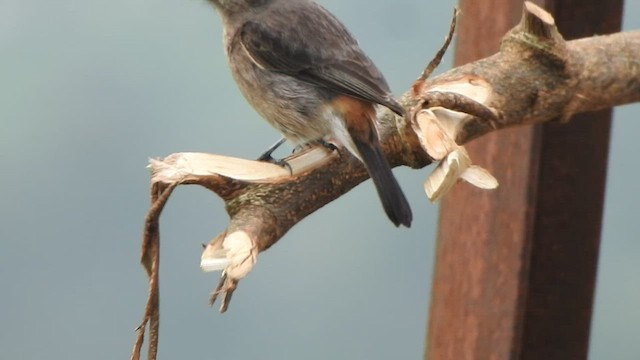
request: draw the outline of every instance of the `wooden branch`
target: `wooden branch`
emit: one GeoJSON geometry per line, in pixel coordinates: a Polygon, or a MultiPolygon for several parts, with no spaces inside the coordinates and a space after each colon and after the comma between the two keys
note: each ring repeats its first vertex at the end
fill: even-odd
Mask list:
{"type": "MultiPolygon", "coordinates": [[[[490,57],[451,70],[431,80],[420,77],[403,98],[403,104],[412,110],[405,120],[386,110],[379,111],[378,118],[382,144],[390,165],[420,168],[440,160],[436,171],[438,179],[430,179],[424,187],[435,200],[460,178],[486,189],[497,186],[489,174],[473,166],[462,145],[475,138],[501,128],[566,119],[572,114],[640,101],[640,31],[629,32],[565,42],[557,31],[552,16],[531,3],[526,3],[521,23],[504,37],[500,52],[490,57]]],[[[222,279],[211,299],[223,294],[221,311],[225,311],[238,281],[250,271],[258,254],[273,245],[294,225],[321,207],[339,197],[369,177],[361,162],[345,151],[338,150],[332,153],[322,148],[313,148],[285,159],[291,166],[291,170],[276,165],[206,154],[180,153],[151,162],[152,189],[171,188],[183,184],[197,184],[212,190],[223,199],[230,218],[227,229],[205,247],[201,265],[207,271],[224,269],[222,279]]],[[[157,274],[159,255],[158,216],[171,191],[155,196],[147,220],[143,242],[143,263],[150,277],[150,295],[132,357],[138,359],[146,322],[152,320],[152,339],[148,358],[154,359],[157,346],[158,301],[157,274]]]]}
{"type": "Polygon", "coordinates": [[[531,3],[526,3],[522,21],[503,38],[500,52],[490,57],[455,68],[425,83],[419,91],[420,101],[427,103],[433,98],[432,92],[453,92],[475,100],[498,113],[498,122],[474,118],[467,118],[454,124],[455,128],[453,135],[458,144],[462,144],[494,130],[513,126],[534,124],[557,120],[565,120],[575,113],[599,110],[619,105],[640,101],[640,31],[623,32],[605,36],[599,36],[564,42],[550,15],[531,3]]]}

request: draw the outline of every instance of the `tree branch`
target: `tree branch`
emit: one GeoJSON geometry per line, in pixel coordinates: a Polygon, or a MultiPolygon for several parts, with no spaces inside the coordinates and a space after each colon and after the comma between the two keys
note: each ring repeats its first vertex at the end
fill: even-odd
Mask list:
{"type": "MultiPolygon", "coordinates": [[[[427,193],[434,202],[461,178],[479,187],[492,188],[498,184],[486,171],[472,164],[462,145],[489,132],[508,127],[554,121],[564,121],[574,114],[640,101],[640,30],[566,42],[558,32],[551,15],[531,3],[525,3],[522,21],[503,38],[500,52],[492,56],[448,71],[430,80],[421,76],[403,97],[403,104],[411,110],[406,120],[385,109],[378,113],[381,142],[390,164],[395,167],[403,165],[418,169],[439,161],[433,175],[424,185],[427,193]]],[[[221,281],[212,298],[222,295],[221,312],[226,310],[231,296],[238,283],[252,269],[258,253],[268,249],[299,221],[350,190],[369,177],[361,162],[342,149],[332,152],[322,148],[313,148],[285,159],[291,166],[291,171],[276,165],[209,154],[179,153],[151,162],[153,196],[143,239],[143,263],[150,277],[150,294],[143,322],[140,326],[131,359],[138,359],[145,325],[151,318],[152,330],[149,358],[154,360],[157,347],[159,234],[158,217],[171,189],[181,184],[197,184],[212,190],[223,199],[230,218],[227,229],[208,244],[203,252],[201,266],[207,271],[224,269],[221,281]],[[161,196],[158,189],[165,189],[161,196]]]]}
{"type": "Polygon", "coordinates": [[[443,89],[469,97],[499,112],[499,121],[494,123],[470,118],[461,123],[455,138],[460,145],[491,131],[506,127],[569,119],[575,113],[593,111],[639,101],[640,97],[640,31],[625,32],[604,36],[598,36],[565,42],[557,31],[552,16],[530,3],[526,3],[522,22],[503,37],[501,51],[492,56],[451,70],[425,83],[420,95],[425,99],[430,99],[430,92],[443,89]],[[481,90],[486,98],[478,99],[473,93],[481,90]]]}

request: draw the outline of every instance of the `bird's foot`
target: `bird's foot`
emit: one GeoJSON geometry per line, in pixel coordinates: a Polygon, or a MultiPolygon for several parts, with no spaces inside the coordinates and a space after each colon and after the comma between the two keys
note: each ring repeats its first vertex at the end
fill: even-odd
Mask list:
{"type": "Polygon", "coordinates": [[[262,154],[258,157],[257,161],[267,162],[287,168],[290,172],[291,175],[293,175],[293,171],[291,166],[286,160],[282,159],[275,159],[272,155],[274,151],[287,140],[283,137],[276,142],[272,145],[262,154]]]}
{"type": "Polygon", "coordinates": [[[263,153],[259,156],[257,160],[259,161],[272,162],[272,164],[275,160],[272,156],[273,152],[283,144],[286,140],[284,137],[280,139],[277,142],[272,145],[263,153]]]}
{"type": "Polygon", "coordinates": [[[320,140],[314,140],[301,145],[296,146],[293,151],[294,154],[297,153],[301,152],[316,146],[319,145],[323,147],[331,152],[337,151],[339,149],[337,145],[323,139],[318,139],[320,140]]]}

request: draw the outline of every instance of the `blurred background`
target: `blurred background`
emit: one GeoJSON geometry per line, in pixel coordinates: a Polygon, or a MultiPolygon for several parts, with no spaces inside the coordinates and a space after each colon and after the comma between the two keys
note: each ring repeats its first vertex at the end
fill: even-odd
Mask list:
{"type": "MultiPolygon", "coordinates": [[[[0,178],[0,359],[128,359],[147,294],[147,280],[138,260],[143,217],[149,205],[147,159],[184,151],[210,152],[253,159],[279,137],[243,100],[231,78],[223,55],[221,25],[215,10],[203,0],[142,0],[80,1],[0,0],[0,156],[3,169],[0,178]]],[[[225,228],[227,217],[220,199],[200,187],[180,187],[174,194],[161,219],[162,238],[160,359],[277,359],[417,359],[423,356],[438,207],[427,202],[421,185],[430,170],[395,169],[413,208],[415,221],[411,229],[394,229],[383,213],[371,182],[365,183],[298,224],[275,247],[260,256],[255,270],[240,284],[228,313],[222,315],[207,306],[208,294],[218,281],[218,275],[199,271],[201,245],[225,228]]],[[[637,152],[640,104],[616,108],[611,151],[605,216],[590,355],[592,359],[640,359],[640,282],[640,223],[637,219],[640,191],[637,152]]],[[[325,0],[319,2],[345,22],[386,77],[396,95],[405,91],[442,43],[455,1],[349,1],[325,0]]],[[[640,29],[640,0],[629,0],[626,5],[624,29],[640,29]]],[[[437,73],[451,67],[451,51],[437,73]]]]}

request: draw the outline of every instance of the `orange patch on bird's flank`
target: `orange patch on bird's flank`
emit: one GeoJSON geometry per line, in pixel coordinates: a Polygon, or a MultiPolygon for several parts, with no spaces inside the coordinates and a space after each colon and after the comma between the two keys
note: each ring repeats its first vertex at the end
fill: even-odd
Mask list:
{"type": "Polygon", "coordinates": [[[375,117],[375,106],[370,102],[362,100],[346,95],[339,95],[332,101],[332,105],[335,110],[341,114],[350,132],[357,130],[367,132],[370,126],[372,121],[375,117]]]}
{"type": "Polygon", "coordinates": [[[332,106],[340,113],[346,118],[363,118],[361,117],[369,118],[375,115],[375,109],[373,104],[367,101],[361,100],[350,96],[344,95],[340,95],[335,98],[332,102],[332,106]]]}

